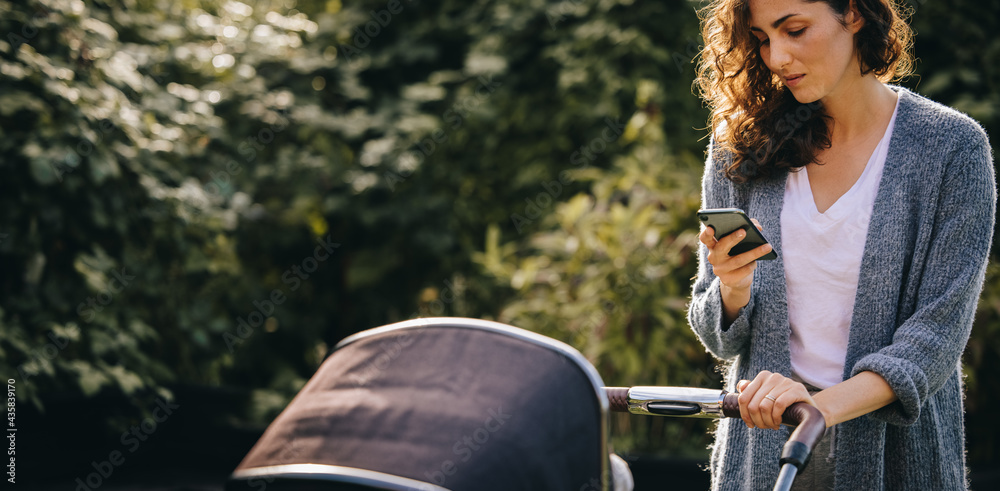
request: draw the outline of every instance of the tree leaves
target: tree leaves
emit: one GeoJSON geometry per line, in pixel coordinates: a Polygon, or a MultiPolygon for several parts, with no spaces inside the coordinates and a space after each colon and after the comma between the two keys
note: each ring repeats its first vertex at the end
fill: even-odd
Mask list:
{"type": "MultiPolygon", "coordinates": [[[[691,91],[692,71],[684,68],[698,50],[697,18],[690,2],[432,0],[406,3],[389,16],[385,0],[337,1],[179,2],[148,0],[105,5],[80,2],[0,2],[0,218],[0,365],[25,368],[24,395],[31,402],[60,391],[152,393],[171,383],[234,385],[260,391],[255,418],[272,417],[319,364],[317,350],[355,332],[421,314],[496,318],[568,341],[595,362],[608,382],[713,385],[719,380],[682,318],[693,270],[694,223],[707,113],[691,91]],[[294,273],[327,237],[341,246],[309,273],[294,273]],[[250,314],[261,315],[261,324],[230,351],[225,341],[250,314]],[[276,290],[287,299],[267,312],[260,309],[276,290]]],[[[995,42],[980,38],[993,29],[954,29],[953,24],[974,17],[987,26],[990,19],[968,5],[927,2],[917,8],[918,50],[928,94],[968,111],[995,127],[995,42]]],[[[703,454],[705,431],[618,420],[616,430],[621,448],[703,454]]],[[[978,323],[970,347],[974,367],[985,369],[993,351],[978,323]]],[[[997,292],[988,285],[981,322],[995,325],[997,292]]]]}

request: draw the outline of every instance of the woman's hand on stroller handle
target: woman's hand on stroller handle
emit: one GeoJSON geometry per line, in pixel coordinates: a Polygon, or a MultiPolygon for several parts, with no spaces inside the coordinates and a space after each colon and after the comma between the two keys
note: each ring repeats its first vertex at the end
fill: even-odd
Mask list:
{"type": "MultiPolygon", "coordinates": [[[[722,390],[673,387],[605,387],[611,411],[630,412],[634,414],[717,418],[722,417],[741,418],[741,393],[732,393],[722,390]]],[[[781,464],[789,463],[800,469],[805,465],[811,451],[823,436],[826,429],[826,423],[823,415],[817,407],[806,402],[795,402],[787,407],[781,416],[781,423],[795,428],[784,447],[781,458],[781,464]]]]}
{"type": "Polygon", "coordinates": [[[767,428],[777,430],[782,422],[782,415],[793,403],[802,402],[818,407],[816,403],[803,384],[778,373],[773,373],[765,370],[760,372],[752,381],[742,380],[737,384],[740,406],[740,416],[749,428],[767,428]]]}

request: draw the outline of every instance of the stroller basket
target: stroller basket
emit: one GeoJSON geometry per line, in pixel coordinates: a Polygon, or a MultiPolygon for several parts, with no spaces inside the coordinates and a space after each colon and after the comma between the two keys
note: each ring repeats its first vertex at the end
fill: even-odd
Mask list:
{"type": "Polygon", "coordinates": [[[456,318],[415,319],[362,332],[343,340],[283,412],[273,422],[235,470],[225,488],[230,491],[246,489],[330,490],[392,489],[397,490],[602,490],[612,488],[607,440],[609,403],[599,375],[580,353],[568,345],[534,333],[493,322],[456,318]]]}

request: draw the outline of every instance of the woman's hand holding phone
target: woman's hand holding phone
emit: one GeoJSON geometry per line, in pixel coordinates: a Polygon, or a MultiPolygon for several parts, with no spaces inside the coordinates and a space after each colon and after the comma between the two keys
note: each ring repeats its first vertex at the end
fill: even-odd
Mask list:
{"type": "MultiPolygon", "coordinates": [[[[746,231],[741,229],[719,239],[715,238],[715,230],[711,227],[705,227],[699,236],[699,240],[709,249],[707,258],[713,269],[713,273],[720,279],[721,284],[720,291],[723,305],[724,319],[727,326],[737,317],[739,310],[748,304],[750,299],[750,290],[757,259],[769,254],[772,250],[772,246],[766,243],[751,250],[734,256],[729,255],[730,251],[746,237],[746,231]]],[[[760,230],[760,224],[754,219],[753,224],[760,230]]]]}

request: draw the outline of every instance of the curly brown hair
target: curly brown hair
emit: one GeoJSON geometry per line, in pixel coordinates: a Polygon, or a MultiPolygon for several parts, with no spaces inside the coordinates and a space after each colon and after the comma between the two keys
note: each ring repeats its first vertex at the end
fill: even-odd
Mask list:
{"type": "MultiPolygon", "coordinates": [[[[715,0],[699,12],[705,45],[700,54],[695,84],[711,109],[709,124],[717,147],[730,152],[734,157],[725,169],[725,175],[737,183],[773,175],[781,170],[799,168],[815,161],[818,151],[831,145],[826,115],[819,101],[808,104],[799,103],[776,75],[769,70],[759,52],[760,41],[750,32],[749,0],[715,0]]],[[[904,19],[911,11],[904,11],[901,0],[853,0],[865,24],[855,35],[855,47],[863,74],[874,73],[883,83],[909,76],[912,68],[912,33],[904,19]]],[[[803,0],[811,3],[821,1],[829,5],[843,24],[852,0],[803,0]]]]}

